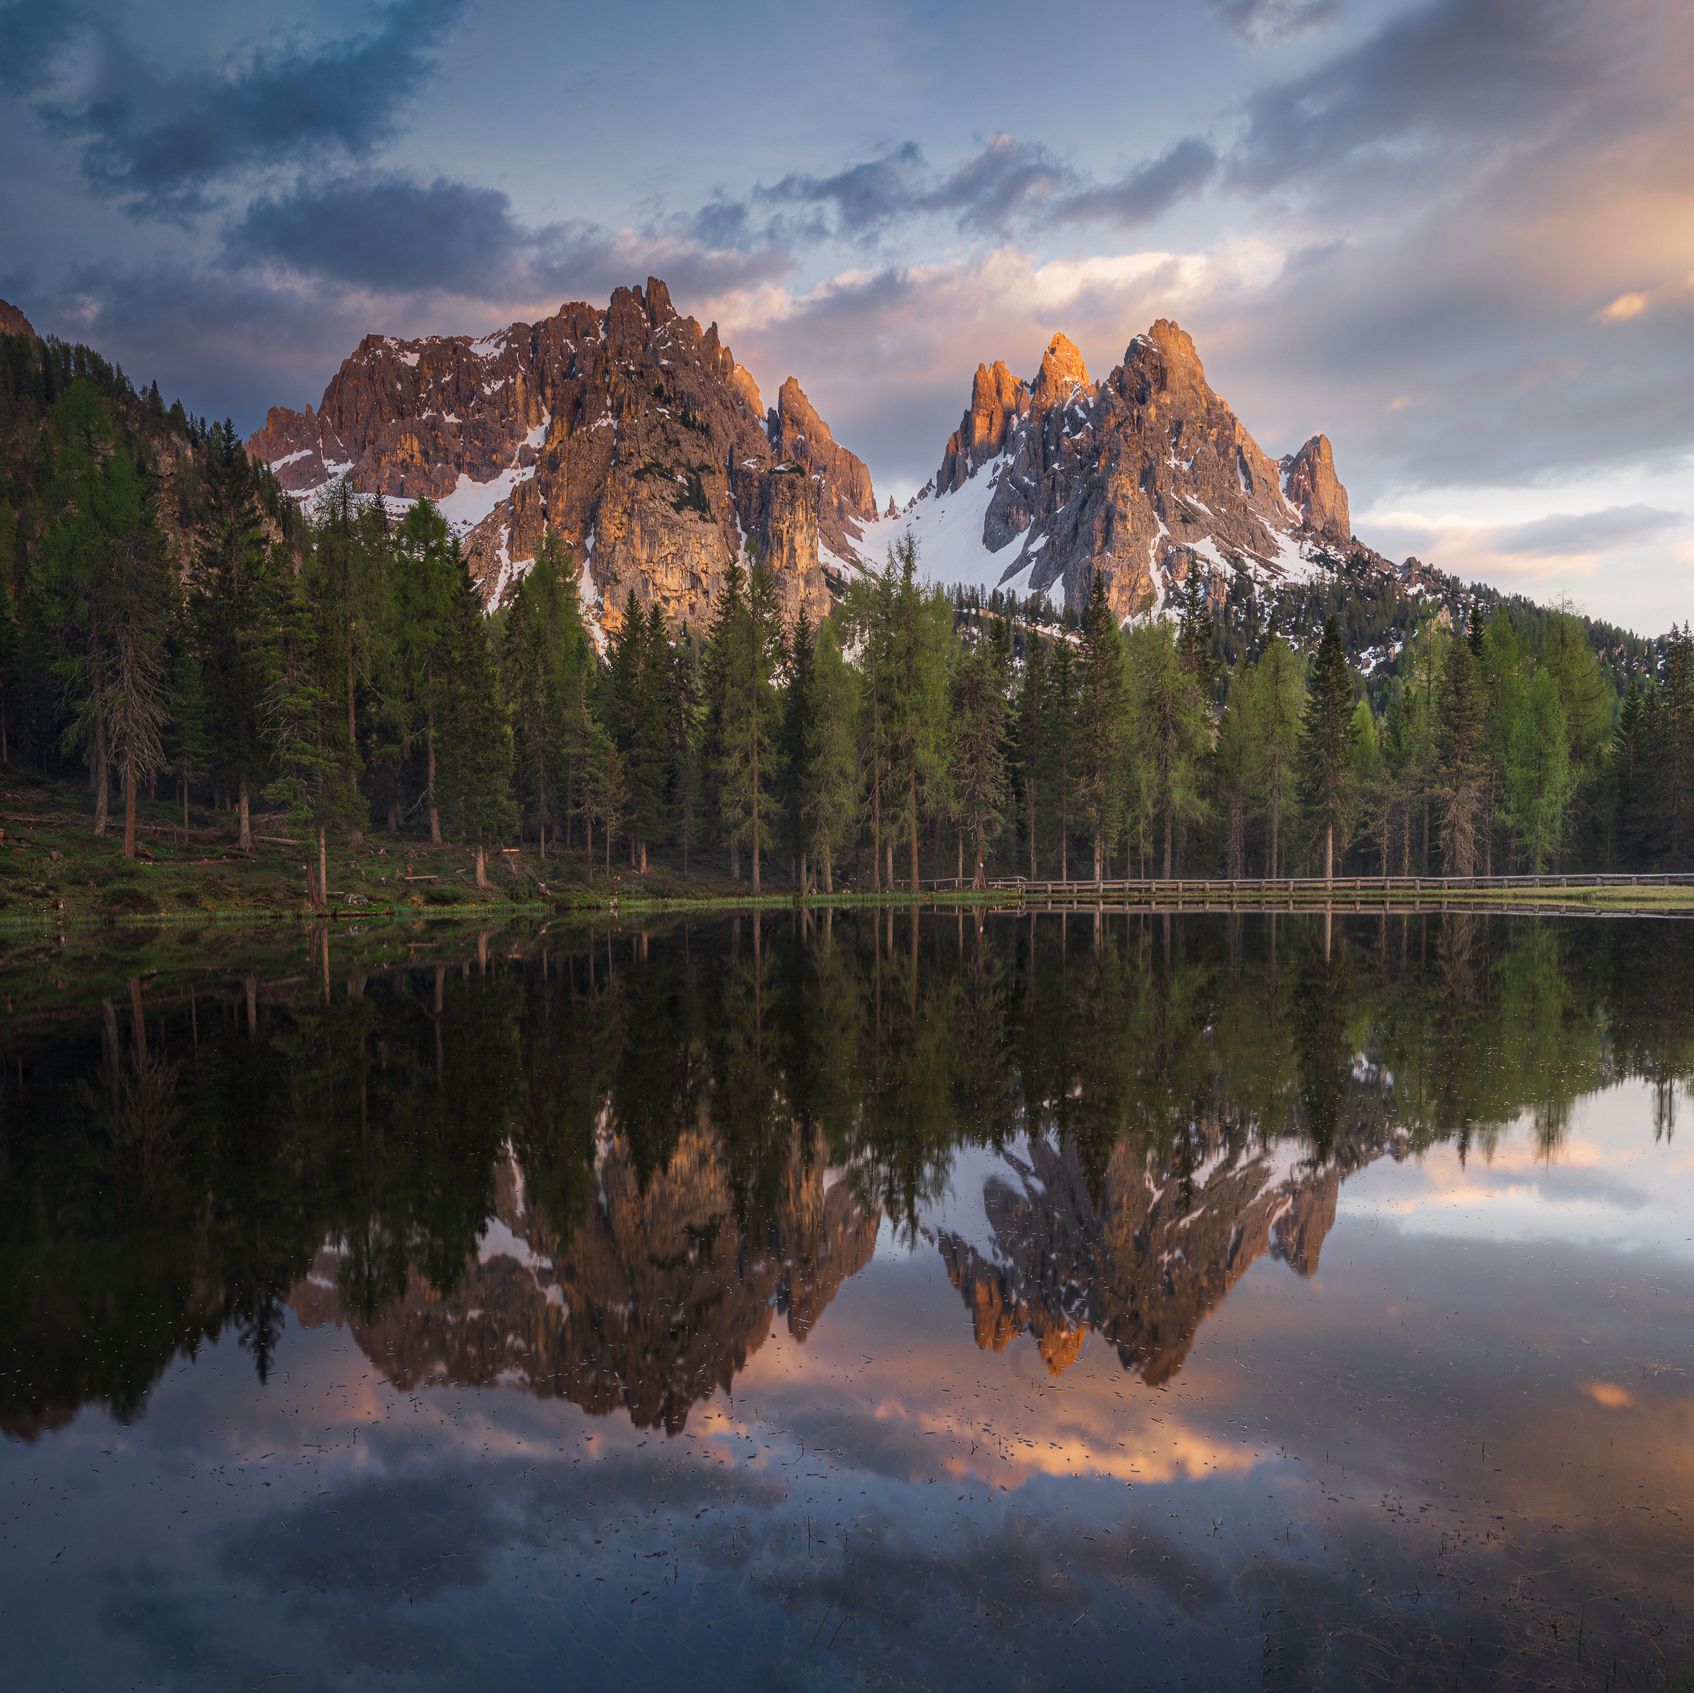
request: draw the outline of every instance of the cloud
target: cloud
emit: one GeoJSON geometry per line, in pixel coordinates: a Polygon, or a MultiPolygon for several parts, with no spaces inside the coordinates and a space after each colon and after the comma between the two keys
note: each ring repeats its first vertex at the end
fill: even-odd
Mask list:
{"type": "Polygon", "coordinates": [[[33,109],[53,130],[80,145],[82,174],[91,187],[139,212],[179,217],[206,210],[211,185],[249,168],[321,159],[327,153],[359,158],[393,136],[401,114],[434,66],[437,49],[464,11],[465,0],[398,0],[379,11],[373,28],[347,39],[301,47],[269,41],[255,45],[243,60],[184,73],[162,73],[115,23],[91,11],[18,0],[0,16],[0,45],[21,41],[26,51],[23,74],[37,90],[33,109]],[[52,76],[71,45],[93,74],[70,82],[52,76]]]}
{"type": "Polygon", "coordinates": [[[991,136],[985,146],[930,190],[922,199],[923,208],[949,212],[956,216],[961,228],[978,231],[1001,231],[1013,220],[1037,210],[1076,181],[1075,172],[1045,146],[1020,140],[1006,133],[991,136]]]}
{"type": "Polygon", "coordinates": [[[816,233],[856,238],[881,232],[897,217],[908,214],[916,203],[923,167],[922,154],[916,143],[907,141],[874,157],[826,175],[793,171],[771,186],[756,188],[755,197],[764,204],[796,206],[814,214],[811,226],[816,233]]]}
{"type": "Polygon", "coordinates": [[[1494,544],[1504,553],[1562,557],[1585,556],[1661,536],[1684,521],[1683,514],[1637,502],[1581,514],[1557,513],[1500,529],[1494,544]]]}
{"type": "Polygon", "coordinates": [[[1101,220],[1132,227],[1152,221],[1183,198],[1204,188],[1216,174],[1219,158],[1210,143],[1196,136],[1178,141],[1158,157],[1135,166],[1114,181],[1083,188],[1062,200],[1053,208],[1054,219],[1061,222],[1101,220]]]}
{"type": "Polygon", "coordinates": [[[1210,143],[1196,136],[1179,140],[1157,157],[1138,163],[1113,180],[1098,181],[1079,172],[1053,148],[999,132],[947,172],[933,170],[916,144],[908,141],[839,171],[824,174],[792,173],[771,185],[758,184],[744,197],[717,196],[685,225],[698,238],[720,244],[757,239],[791,246],[833,240],[870,244],[915,218],[943,217],[965,234],[1004,236],[1013,229],[1034,229],[1053,223],[1105,222],[1131,228],[1154,220],[1188,194],[1202,190],[1216,174],[1218,159],[1210,143]]]}
{"type": "Polygon", "coordinates": [[[0,87],[13,91],[32,89],[41,77],[47,74],[82,27],[86,16],[73,4],[43,4],[36,0],[14,0],[9,4],[0,5],[0,87]]]}
{"type": "Polygon", "coordinates": [[[1479,149],[1533,150],[1559,134],[1581,127],[1611,102],[1599,64],[1616,64],[1640,43],[1642,17],[1655,9],[1647,0],[1629,0],[1608,9],[1586,7],[1585,0],[1435,0],[1394,18],[1364,42],[1296,76],[1260,88],[1247,104],[1245,132],[1231,159],[1231,176],[1244,188],[1295,184],[1309,189],[1361,167],[1382,172],[1402,187],[1456,155],[1474,166],[1485,161],[1479,149]]]}
{"type": "Polygon", "coordinates": [[[1212,7],[1229,29],[1252,44],[1257,45],[1328,28],[1341,14],[1340,0],[1211,0],[1212,7]]]}
{"type": "Polygon", "coordinates": [[[597,299],[620,283],[658,272],[685,294],[746,287],[786,273],[790,260],[773,248],[710,247],[665,231],[610,230],[588,221],[555,222],[531,228],[518,219],[505,192],[442,178],[426,184],[390,177],[297,183],[289,192],[255,201],[225,235],[225,254],[234,265],[278,267],[300,277],[414,301],[439,293],[506,307],[556,302],[563,296],[597,299]]]}

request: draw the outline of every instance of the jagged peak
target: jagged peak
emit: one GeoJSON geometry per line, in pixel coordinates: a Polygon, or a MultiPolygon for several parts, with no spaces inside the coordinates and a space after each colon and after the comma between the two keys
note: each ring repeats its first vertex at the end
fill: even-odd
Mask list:
{"type": "Polygon", "coordinates": [[[1038,401],[1061,398],[1067,396],[1073,386],[1091,387],[1091,381],[1081,352],[1062,331],[1054,334],[1044,353],[1031,391],[1038,401]]]}
{"type": "Polygon", "coordinates": [[[0,335],[17,335],[26,336],[32,339],[38,339],[36,332],[22,310],[7,301],[0,299],[0,335]]]}

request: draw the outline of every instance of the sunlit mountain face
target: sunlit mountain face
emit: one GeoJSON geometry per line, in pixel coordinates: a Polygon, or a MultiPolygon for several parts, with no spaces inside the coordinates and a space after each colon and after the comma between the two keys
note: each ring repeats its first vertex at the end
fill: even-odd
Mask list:
{"type": "Polygon", "coordinates": [[[625,1685],[1070,1686],[1154,1686],[1624,1686],[1688,1662],[1694,1170],[1679,1129],[1694,1106],[1694,941],[1673,923],[1424,916],[1343,919],[851,910],[629,927],[282,938],[232,966],[196,935],[20,943],[0,972],[0,1559],[19,1685],[529,1687],[591,1662],[625,1685]]]}

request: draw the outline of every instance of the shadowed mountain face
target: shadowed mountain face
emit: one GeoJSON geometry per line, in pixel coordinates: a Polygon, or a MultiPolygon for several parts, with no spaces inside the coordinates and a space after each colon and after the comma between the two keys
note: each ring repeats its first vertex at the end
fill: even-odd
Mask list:
{"type": "Polygon", "coordinates": [[[448,957],[381,964],[382,937],[340,939],[346,977],[224,975],[197,950],[139,971],[129,994],[82,1002],[21,948],[0,984],[10,996],[0,1067],[5,1206],[0,1211],[0,1428],[37,1440],[92,1402],[141,1418],[162,1372],[230,1332],[266,1378],[295,1324],[343,1326],[395,1387],[502,1387],[674,1433],[753,1364],[778,1328],[805,1343],[887,1238],[915,1243],[983,1350],[1035,1349],[1059,1373],[1100,1337],[1124,1369],[1161,1384],[1184,1371],[1198,1336],[1257,1264],[1313,1275],[1353,1177],[1378,1162],[1455,1140],[1464,1157],[1488,1154],[1502,1126],[1529,1114],[1545,1147],[1557,1149],[1576,1099],[1626,1075],[1651,1078],[1668,1134],[1679,1080],[1693,1071],[1694,958],[1676,930],[1643,924],[1521,926],[1461,916],[1342,920],[1326,954],[1321,926],[1295,921],[925,917],[896,934],[881,913],[837,913],[830,922],[743,919],[632,932],[438,939],[448,957]]]}

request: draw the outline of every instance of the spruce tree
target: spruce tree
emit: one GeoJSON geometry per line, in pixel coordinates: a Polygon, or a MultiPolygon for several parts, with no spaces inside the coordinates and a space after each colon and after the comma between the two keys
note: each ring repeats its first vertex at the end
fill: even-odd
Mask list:
{"type": "Polygon", "coordinates": [[[1345,841],[1348,815],[1352,696],[1351,683],[1336,620],[1328,618],[1313,668],[1300,753],[1301,790],[1317,840],[1321,841],[1325,881],[1333,880],[1337,843],[1345,841]]]}
{"type": "Polygon", "coordinates": [[[834,867],[850,842],[859,811],[859,729],[862,722],[857,679],[844,658],[833,622],[825,622],[818,633],[813,660],[813,707],[809,719],[807,760],[811,774],[806,810],[806,841],[825,894],[834,892],[834,867]]]}
{"type": "Polygon", "coordinates": [[[1449,645],[1440,699],[1438,744],[1441,812],[1440,831],[1444,873],[1450,876],[1475,875],[1481,793],[1486,773],[1484,741],[1483,700],[1475,656],[1468,640],[1455,640],[1449,645]]]}
{"type": "Polygon", "coordinates": [[[1079,821],[1092,837],[1094,878],[1099,881],[1121,830],[1124,812],[1125,766],[1128,730],[1124,646],[1116,618],[1109,606],[1103,574],[1095,572],[1082,618],[1077,664],[1077,701],[1075,729],[1079,737],[1075,774],[1079,821]]]}
{"type": "Polygon", "coordinates": [[[815,640],[810,619],[803,606],[797,616],[786,654],[786,680],[777,750],[780,774],[782,848],[800,893],[810,892],[809,819],[815,812],[816,755],[815,640]]]}
{"type": "Polygon", "coordinates": [[[951,740],[952,786],[957,817],[963,838],[972,843],[972,887],[985,886],[987,849],[1006,821],[1007,783],[1005,736],[1009,709],[1002,649],[988,639],[979,639],[964,655],[956,667],[951,740]]]}

